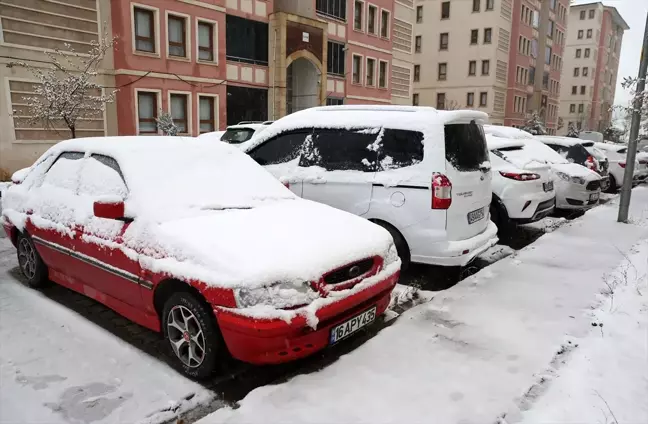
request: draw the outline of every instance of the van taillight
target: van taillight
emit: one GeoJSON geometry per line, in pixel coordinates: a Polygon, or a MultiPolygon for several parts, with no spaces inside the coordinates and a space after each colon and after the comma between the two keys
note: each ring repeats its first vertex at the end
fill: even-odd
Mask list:
{"type": "Polygon", "coordinates": [[[436,173],[438,174],[433,174],[432,181],[432,198],[431,205],[432,209],[448,209],[452,202],[452,185],[449,179],[445,175],[436,173]]]}

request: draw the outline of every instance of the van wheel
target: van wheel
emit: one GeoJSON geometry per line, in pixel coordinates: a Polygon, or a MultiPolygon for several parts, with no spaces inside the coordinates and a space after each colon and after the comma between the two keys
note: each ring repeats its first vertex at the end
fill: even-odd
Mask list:
{"type": "Polygon", "coordinates": [[[48,270],[29,236],[19,233],[17,239],[17,253],[20,270],[27,280],[27,285],[32,288],[41,288],[48,284],[48,270]]]}
{"type": "Polygon", "coordinates": [[[608,193],[615,193],[617,190],[617,184],[616,180],[614,176],[610,174],[609,177],[609,185],[608,190],[605,191],[608,193]]]}
{"type": "Polygon", "coordinates": [[[223,347],[222,339],[213,314],[204,303],[199,300],[190,292],[175,292],[165,303],[163,310],[161,322],[165,339],[176,361],[177,367],[186,375],[196,380],[208,378],[215,372],[218,366],[218,360],[223,347]]]}
{"type": "Polygon", "coordinates": [[[408,245],[406,241],[400,232],[396,228],[389,224],[379,221],[371,221],[376,224],[386,229],[391,235],[394,241],[395,246],[402,263],[401,266],[401,270],[404,271],[408,269],[410,265],[411,261],[411,253],[408,245]]]}

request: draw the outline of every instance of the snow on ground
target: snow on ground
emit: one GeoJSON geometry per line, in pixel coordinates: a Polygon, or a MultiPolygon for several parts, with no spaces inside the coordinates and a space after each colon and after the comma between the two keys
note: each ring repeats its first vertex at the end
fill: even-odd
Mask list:
{"type": "Polygon", "coordinates": [[[615,271],[605,278],[608,285],[603,289],[601,305],[591,313],[591,327],[588,336],[572,343],[579,345],[571,355],[566,366],[553,378],[550,372],[547,376],[549,383],[546,391],[537,399],[534,407],[524,414],[523,424],[584,422],[593,423],[648,423],[648,368],[647,364],[648,338],[648,240],[644,240],[633,248],[628,256],[615,271]]]}
{"type": "MultiPolygon", "coordinates": [[[[436,294],[432,300],[407,311],[392,325],[360,347],[319,372],[298,376],[282,384],[257,388],[241,401],[238,409],[224,408],[202,419],[200,424],[277,422],[288,423],[358,422],[377,423],[492,423],[503,417],[509,423],[522,418],[521,411],[531,408],[537,393],[531,390],[546,381],[545,372],[550,364],[558,362],[577,340],[591,333],[591,308],[599,301],[596,294],[607,287],[603,279],[624,259],[624,252],[648,235],[648,187],[634,189],[631,210],[632,222],[640,225],[616,224],[617,200],[590,211],[585,215],[542,237],[532,245],[492,265],[448,290],[436,294]]],[[[648,391],[644,381],[635,382],[644,400],[648,391]]],[[[609,389],[625,390],[623,384],[609,389]]]]}
{"type": "Polygon", "coordinates": [[[10,272],[17,267],[15,251],[8,238],[0,238],[0,341],[0,423],[133,423],[138,422],[153,423],[168,419],[181,412],[213,398],[213,393],[190,381],[164,364],[133,347],[65,307],[20,283],[10,272]]]}

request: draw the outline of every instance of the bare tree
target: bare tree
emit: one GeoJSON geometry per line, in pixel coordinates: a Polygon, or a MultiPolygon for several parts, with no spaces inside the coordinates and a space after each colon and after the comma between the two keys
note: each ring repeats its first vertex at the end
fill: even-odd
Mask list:
{"type": "Polygon", "coordinates": [[[80,118],[101,116],[105,109],[105,105],[114,101],[115,91],[105,93],[102,87],[95,82],[98,75],[98,70],[107,52],[113,48],[116,39],[110,39],[105,31],[99,40],[92,40],[90,50],[86,53],[81,53],[74,50],[70,44],[65,43],[65,50],[57,49],[53,52],[45,52],[49,59],[47,69],[39,68],[24,62],[10,62],[7,67],[21,67],[30,71],[38,81],[34,91],[35,95],[23,97],[31,114],[29,120],[32,124],[41,123],[46,128],[56,128],[56,122],[62,120],[70,131],[72,138],[76,138],[77,122],[80,118]]]}
{"type": "Polygon", "coordinates": [[[445,102],[444,109],[447,110],[457,110],[462,109],[461,105],[455,100],[448,100],[445,102]]]}
{"type": "Polygon", "coordinates": [[[639,138],[648,136],[648,90],[644,90],[643,92],[637,92],[636,90],[638,78],[628,77],[624,77],[622,84],[621,84],[623,88],[629,91],[632,96],[632,99],[627,106],[617,106],[623,111],[628,122],[628,128],[634,112],[635,112],[634,106],[634,101],[638,99],[641,105],[638,111],[640,113],[641,121],[639,132],[639,138]]]}

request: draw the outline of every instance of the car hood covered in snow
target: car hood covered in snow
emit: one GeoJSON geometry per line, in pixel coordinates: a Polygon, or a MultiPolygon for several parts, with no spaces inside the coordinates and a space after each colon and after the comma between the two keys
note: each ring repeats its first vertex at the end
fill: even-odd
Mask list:
{"type": "Polygon", "coordinates": [[[594,172],[583,166],[573,163],[568,163],[566,164],[552,164],[552,169],[557,172],[562,172],[572,177],[581,177],[588,181],[593,181],[601,179],[601,177],[598,173],[594,172]]]}

